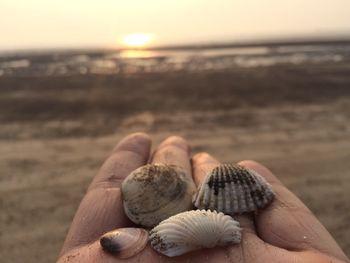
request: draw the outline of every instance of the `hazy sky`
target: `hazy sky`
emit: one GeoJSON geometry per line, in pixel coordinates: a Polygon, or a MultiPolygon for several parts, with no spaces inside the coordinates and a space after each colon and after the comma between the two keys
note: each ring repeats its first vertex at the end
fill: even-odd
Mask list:
{"type": "Polygon", "coordinates": [[[26,0],[0,0],[0,49],[71,47],[116,46],[120,37],[132,33],[138,32],[151,33],[157,36],[154,43],[156,45],[205,41],[232,40],[240,40],[248,38],[275,37],[293,35],[303,35],[312,36],[320,34],[350,34],[350,0],[172,0],[26,0]]]}

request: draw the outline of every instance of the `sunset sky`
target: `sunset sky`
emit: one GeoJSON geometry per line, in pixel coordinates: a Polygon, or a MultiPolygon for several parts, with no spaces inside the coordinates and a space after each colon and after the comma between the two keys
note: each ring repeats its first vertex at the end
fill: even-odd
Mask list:
{"type": "Polygon", "coordinates": [[[178,0],[174,1],[158,0],[129,0],[125,1],[105,0],[0,0],[0,49],[52,48],[87,47],[118,47],[129,44],[125,41],[128,35],[136,33],[149,34],[148,41],[141,45],[160,45],[205,42],[231,41],[274,37],[297,36],[336,35],[350,35],[350,0],[215,0],[178,0]]]}

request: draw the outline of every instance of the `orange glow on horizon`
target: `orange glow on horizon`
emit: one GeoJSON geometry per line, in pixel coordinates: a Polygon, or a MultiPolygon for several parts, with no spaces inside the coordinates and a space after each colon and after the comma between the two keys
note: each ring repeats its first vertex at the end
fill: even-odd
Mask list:
{"type": "Polygon", "coordinates": [[[124,47],[129,48],[143,48],[147,47],[153,42],[154,38],[151,34],[141,33],[136,33],[134,34],[130,34],[125,36],[121,39],[121,43],[124,47]]]}

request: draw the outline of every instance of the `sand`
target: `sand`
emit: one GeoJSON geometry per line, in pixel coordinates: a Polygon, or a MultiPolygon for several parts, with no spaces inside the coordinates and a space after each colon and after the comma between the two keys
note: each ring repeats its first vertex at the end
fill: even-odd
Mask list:
{"type": "Polygon", "coordinates": [[[142,131],[151,134],[155,146],[166,137],[174,134],[184,136],[191,144],[193,153],[207,151],[220,160],[226,162],[235,162],[245,159],[254,159],[266,165],[293,191],[304,201],[331,233],[346,253],[350,255],[350,204],[349,200],[350,182],[349,178],[350,162],[350,86],[349,65],[338,63],[333,65],[300,65],[218,71],[162,73],[125,76],[105,76],[101,75],[54,77],[0,78],[0,167],[1,171],[0,198],[0,257],[2,262],[52,262],[56,260],[74,213],[89,183],[115,144],[129,132],[142,131]]]}

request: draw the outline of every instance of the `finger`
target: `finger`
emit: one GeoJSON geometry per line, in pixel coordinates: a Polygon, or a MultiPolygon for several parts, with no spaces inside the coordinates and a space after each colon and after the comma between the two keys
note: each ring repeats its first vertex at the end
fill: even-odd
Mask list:
{"type": "Polygon", "coordinates": [[[202,182],[207,174],[217,166],[220,164],[219,161],[214,158],[208,154],[206,153],[198,153],[192,157],[192,163],[193,175],[194,181],[197,186],[202,182]]]}
{"type": "Polygon", "coordinates": [[[253,161],[243,161],[238,164],[255,171],[261,175],[271,184],[276,196],[275,200],[265,209],[256,215],[256,227],[259,237],[270,244],[286,249],[293,250],[314,249],[330,255],[335,256],[341,259],[346,259],[345,255],[330,234],[305,205],[290,191],[265,167],[253,161]]]}
{"type": "Polygon", "coordinates": [[[175,165],[183,169],[186,174],[191,177],[190,151],[190,148],[187,142],[183,138],[176,136],[171,136],[162,142],[158,148],[155,152],[152,157],[151,163],[162,163],[171,165],[175,165]]]}
{"type": "MultiPolygon", "coordinates": [[[[219,165],[221,163],[207,153],[200,153],[195,155],[192,158],[192,163],[194,182],[195,180],[196,185],[199,185],[204,179],[207,174],[214,168],[219,165]]],[[[248,214],[242,214],[244,215],[234,216],[235,219],[240,222],[240,224],[243,229],[243,236],[244,234],[247,239],[252,233],[255,237],[255,230],[254,221],[252,215],[248,214]]]]}
{"type": "Polygon", "coordinates": [[[72,223],[61,253],[78,246],[89,243],[97,239],[104,233],[115,228],[127,226],[130,222],[124,214],[120,191],[119,187],[124,178],[132,171],[147,162],[151,145],[151,140],[146,134],[136,133],[126,137],[116,146],[111,155],[105,162],[91,184],[78,209],[72,223]]]}

